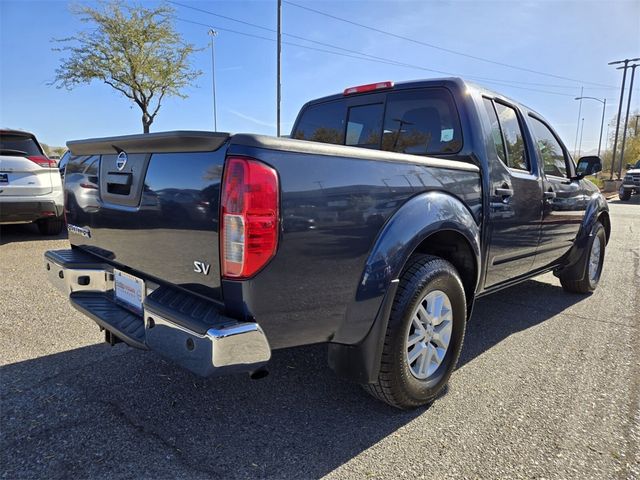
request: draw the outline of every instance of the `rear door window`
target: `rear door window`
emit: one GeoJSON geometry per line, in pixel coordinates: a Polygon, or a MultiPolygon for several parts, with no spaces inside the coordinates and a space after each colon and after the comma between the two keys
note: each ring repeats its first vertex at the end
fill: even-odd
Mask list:
{"type": "Polygon", "coordinates": [[[20,156],[38,156],[43,155],[43,153],[35,140],[30,136],[10,134],[0,134],[0,154],[20,156]]]}
{"type": "Polygon", "coordinates": [[[509,168],[528,171],[530,170],[525,149],[526,148],[522,131],[516,110],[512,107],[496,101],[494,103],[505,143],[507,156],[506,163],[509,168]]]}
{"type": "Polygon", "coordinates": [[[483,104],[488,115],[491,125],[491,134],[497,153],[499,159],[507,166],[507,155],[502,132],[496,111],[492,100],[483,96],[483,104]]]}

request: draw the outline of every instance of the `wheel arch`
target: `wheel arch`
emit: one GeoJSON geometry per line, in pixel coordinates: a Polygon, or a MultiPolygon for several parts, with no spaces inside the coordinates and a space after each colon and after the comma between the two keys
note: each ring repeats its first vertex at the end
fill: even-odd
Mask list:
{"type": "Polygon", "coordinates": [[[564,272],[580,278],[585,274],[584,270],[580,265],[580,261],[585,251],[589,244],[589,239],[592,233],[594,227],[597,222],[601,223],[605,231],[605,236],[607,245],[610,238],[611,232],[611,224],[608,205],[606,200],[602,194],[598,192],[593,194],[588,201],[581,225],[573,245],[562,262],[562,266],[555,271],[556,276],[562,275],[564,272]]]}
{"type": "Polygon", "coordinates": [[[391,308],[400,277],[412,255],[416,253],[426,253],[442,257],[454,265],[463,280],[469,313],[479,283],[481,266],[480,259],[480,230],[472,213],[459,199],[447,193],[438,191],[420,194],[407,201],[384,225],[367,259],[354,300],[347,309],[344,322],[334,335],[329,344],[329,364],[336,373],[361,383],[369,383],[377,377],[382,346],[391,308]]]}
{"type": "Polygon", "coordinates": [[[434,255],[449,261],[457,270],[461,278],[464,287],[467,303],[469,313],[470,312],[478,283],[478,279],[480,266],[478,257],[475,255],[473,247],[467,238],[458,231],[454,230],[441,230],[430,235],[419,244],[412,254],[421,253],[434,255]]]}
{"type": "Polygon", "coordinates": [[[598,216],[598,220],[603,226],[605,230],[606,239],[607,245],[608,243],[610,238],[611,232],[611,227],[610,216],[608,210],[604,211],[601,211],[599,215],[598,216]]]}

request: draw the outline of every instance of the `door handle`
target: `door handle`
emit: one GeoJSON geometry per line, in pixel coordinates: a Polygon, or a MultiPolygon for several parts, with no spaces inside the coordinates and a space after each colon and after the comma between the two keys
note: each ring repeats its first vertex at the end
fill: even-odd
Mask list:
{"type": "Polygon", "coordinates": [[[497,188],[495,189],[495,193],[497,196],[508,197],[513,195],[513,189],[507,188],[501,187],[503,188],[497,188]]]}
{"type": "Polygon", "coordinates": [[[556,192],[553,191],[553,190],[549,190],[544,192],[544,199],[549,200],[555,199],[556,197],[556,192]]]}

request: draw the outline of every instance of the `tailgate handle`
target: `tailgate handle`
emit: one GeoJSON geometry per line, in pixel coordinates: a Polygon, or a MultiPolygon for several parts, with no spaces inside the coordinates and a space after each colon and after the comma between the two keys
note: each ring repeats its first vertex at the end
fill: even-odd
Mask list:
{"type": "Polygon", "coordinates": [[[109,172],[106,179],[108,185],[112,185],[129,186],[132,184],[132,173],[115,173],[109,172]]]}

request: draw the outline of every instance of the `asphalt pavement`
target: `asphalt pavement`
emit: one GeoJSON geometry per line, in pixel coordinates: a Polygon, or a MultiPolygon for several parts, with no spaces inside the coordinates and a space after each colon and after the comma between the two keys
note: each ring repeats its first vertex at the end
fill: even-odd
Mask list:
{"type": "Polygon", "coordinates": [[[4,226],[0,230],[0,478],[161,478],[358,478],[640,478],[640,197],[628,203],[611,202],[613,236],[608,246],[603,277],[597,291],[591,297],[564,293],[551,273],[478,301],[469,325],[461,361],[446,394],[427,410],[398,411],[376,401],[357,386],[336,378],[326,365],[326,347],[317,346],[274,352],[269,376],[259,381],[240,375],[203,380],[151,354],[123,346],[107,347],[96,325],[70,307],[64,298],[48,284],[43,267],[42,252],[67,246],[64,237],[44,240],[33,226],[4,226]]]}

